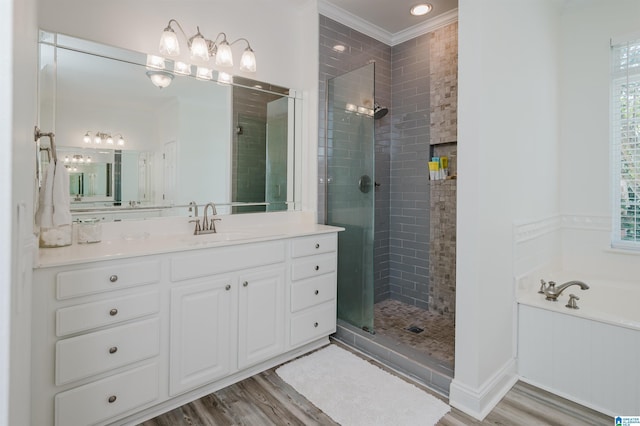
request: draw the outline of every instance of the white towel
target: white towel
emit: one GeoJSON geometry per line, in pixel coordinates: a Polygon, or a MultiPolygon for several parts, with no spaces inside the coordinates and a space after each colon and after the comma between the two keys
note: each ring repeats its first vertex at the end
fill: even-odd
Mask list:
{"type": "Polygon", "coordinates": [[[55,163],[50,162],[44,174],[39,194],[39,198],[38,209],[36,213],[36,223],[42,228],[49,228],[53,227],[53,186],[55,170],[55,163]]]}
{"type": "Polygon", "coordinates": [[[66,167],[61,163],[56,164],[52,195],[53,213],[53,225],[56,227],[64,225],[70,225],[72,220],[70,209],[69,177],[66,167]]]}
{"type": "Polygon", "coordinates": [[[57,165],[51,161],[48,166],[40,189],[38,210],[36,214],[36,221],[41,228],[51,228],[71,224],[70,202],[69,189],[69,180],[68,173],[63,164],[57,165]]]}

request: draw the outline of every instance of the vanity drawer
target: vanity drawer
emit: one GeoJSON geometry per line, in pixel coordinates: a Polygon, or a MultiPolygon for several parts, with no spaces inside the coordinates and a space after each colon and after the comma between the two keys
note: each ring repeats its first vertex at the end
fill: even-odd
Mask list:
{"type": "Polygon", "coordinates": [[[159,319],[154,318],[146,320],[59,341],[56,345],[56,356],[55,377],[56,386],[84,378],[154,356],[159,353],[159,319]]]}
{"type": "Polygon", "coordinates": [[[295,316],[291,320],[291,345],[296,346],[318,338],[335,332],[336,328],[336,303],[329,303],[308,310],[295,316]]]}
{"type": "Polygon", "coordinates": [[[155,313],[159,311],[160,302],[159,293],[157,291],[138,294],[91,303],[83,304],[56,310],[56,336],[63,336],[104,326],[113,324],[155,313]]]}
{"type": "Polygon", "coordinates": [[[291,279],[294,281],[317,276],[324,274],[335,272],[337,264],[337,257],[335,253],[326,255],[314,256],[293,261],[291,279]]]}
{"type": "Polygon", "coordinates": [[[291,244],[291,254],[293,258],[307,256],[317,254],[333,252],[337,250],[337,234],[322,234],[320,235],[316,235],[298,238],[294,239],[291,244]]]}
{"type": "Polygon", "coordinates": [[[260,266],[284,262],[285,258],[285,243],[280,241],[266,243],[250,244],[243,244],[236,246],[214,249],[203,250],[175,256],[171,259],[171,281],[177,281],[234,271],[260,266]]]}
{"type": "Polygon", "coordinates": [[[64,272],[57,274],[57,299],[61,300],[102,292],[146,284],[156,283],[160,280],[160,261],[147,261],[130,264],[121,264],[108,267],[95,268],[64,272]]]}
{"type": "Polygon", "coordinates": [[[83,426],[100,422],[112,418],[157,399],[159,392],[158,379],[159,373],[157,364],[153,363],[60,393],[55,396],[55,426],[83,426]]]}
{"type": "Polygon", "coordinates": [[[336,294],[336,273],[330,273],[314,278],[293,283],[291,287],[291,312],[296,312],[300,310],[326,302],[335,298],[336,294]]]}

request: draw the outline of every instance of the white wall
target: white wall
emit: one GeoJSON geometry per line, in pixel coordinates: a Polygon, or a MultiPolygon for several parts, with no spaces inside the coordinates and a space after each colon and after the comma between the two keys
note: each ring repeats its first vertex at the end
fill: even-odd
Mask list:
{"type": "Polygon", "coordinates": [[[577,271],[587,276],[601,276],[619,279],[629,279],[637,277],[640,272],[640,260],[639,255],[615,253],[607,250],[610,245],[611,219],[610,134],[609,122],[610,72],[610,38],[640,31],[640,2],[633,0],[594,0],[586,2],[570,2],[562,14],[561,50],[563,58],[560,79],[561,94],[560,103],[560,156],[562,165],[560,175],[561,211],[565,218],[563,234],[563,269],[577,271]]]}
{"type": "MultiPolygon", "coordinates": [[[[12,76],[3,77],[0,104],[2,120],[0,142],[3,154],[0,167],[2,175],[0,186],[3,210],[0,216],[2,220],[0,227],[2,246],[0,250],[2,277],[0,281],[0,298],[4,304],[11,303],[7,312],[2,306],[2,327],[10,326],[10,343],[0,336],[0,346],[10,349],[10,368],[8,376],[10,383],[8,410],[0,408],[0,425],[5,421],[10,425],[30,424],[29,400],[30,382],[30,324],[31,258],[33,250],[33,211],[35,168],[35,144],[33,140],[33,127],[36,123],[37,49],[36,0],[21,0],[7,2],[13,6],[13,11],[4,9],[6,2],[2,2],[2,51],[0,62],[5,66],[11,67],[12,76]],[[13,39],[5,33],[5,29],[11,32],[13,39]],[[6,82],[10,85],[8,90],[4,90],[6,82]]],[[[6,371],[2,371],[0,383],[7,379],[6,371]]],[[[0,364],[4,370],[5,365],[0,354],[0,364]]],[[[0,390],[0,400],[5,400],[0,390]]]]}
{"type": "MultiPolygon", "coordinates": [[[[9,426],[10,386],[9,374],[10,370],[10,362],[9,351],[10,347],[11,299],[11,267],[13,258],[11,251],[12,244],[11,231],[11,209],[0,209],[0,426],[9,426]]],[[[0,2],[0,116],[6,118],[0,121],[0,152],[11,152],[12,128],[13,61],[12,52],[13,28],[13,1],[0,2]]],[[[12,180],[11,171],[11,155],[0,156],[0,205],[11,205],[11,184],[12,180]]]]}
{"type": "Polygon", "coordinates": [[[556,214],[559,208],[558,193],[557,45],[559,25],[558,1],[553,0],[459,0],[459,50],[458,167],[461,172],[458,179],[456,345],[456,368],[450,396],[451,404],[478,418],[484,417],[515,381],[515,331],[513,264],[513,225],[515,220],[525,217],[540,217],[556,214]]]}

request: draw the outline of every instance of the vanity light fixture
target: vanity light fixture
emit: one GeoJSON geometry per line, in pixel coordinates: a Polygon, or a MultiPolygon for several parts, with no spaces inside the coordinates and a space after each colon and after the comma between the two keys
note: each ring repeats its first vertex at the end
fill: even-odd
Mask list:
{"type": "Polygon", "coordinates": [[[180,54],[180,48],[177,35],[172,25],[173,22],[178,28],[187,42],[187,45],[190,51],[191,58],[206,61],[215,56],[215,64],[220,67],[233,67],[233,57],[231,46],[240,41],[244,41],[247,45],[242,55],[240,62],[240,70],[248,72],[256,72],[256,58],[248,40],[244,38],[240,38],[230,43],[227,39],[225,32],[220,32],[214,40],[206,39],[201,33],[197,26],[197,32],[193,37],[188,37],[179,23],[175,19],[171,19],[162,33],[159,45],[159,50],[161,54],[172,57],[180,54]]]}
{"type": "Polygon", "coordinates": [[[104,141],[107,145],[112,145],[117,144],[119,146],[124,146],[125,141],[121,133],[116,133],[113,135],[118,135],[119,137],[116,143],[110,132],[109,133],[98,131],[92,136],[91,131],[87,131],[83,137],[83,141],[85,144],[89,144],[92,142],[97,145],[101,145],[104,141]]]}
{"type": "Polygon", "coordinates": [[[413,6],[410,10],[411,15],[416,16],[422,16],[428,14],[433,9],[432,5],[427,3],[422,3],[424,4],[418,4],[413,6]]]}

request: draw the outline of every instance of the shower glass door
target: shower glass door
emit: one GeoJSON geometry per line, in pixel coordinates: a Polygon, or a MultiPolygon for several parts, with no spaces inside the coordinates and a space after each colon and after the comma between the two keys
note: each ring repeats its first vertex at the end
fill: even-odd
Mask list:
{"type": "Polygon", "coordinates": [[[344,227],[346,231],[338,233],[338,318],[373,333],[374,276],[373,271],[374,203],[374,122],[373,118],[374,98],[374,80],[375,64],[371,63],[341,76],[328,80],[327,85],[326,197],[326,224],[344,227]]]}

